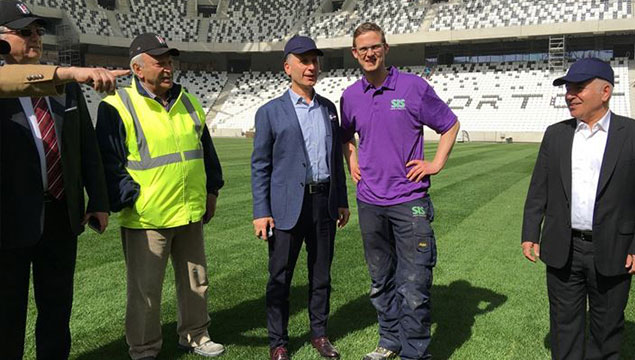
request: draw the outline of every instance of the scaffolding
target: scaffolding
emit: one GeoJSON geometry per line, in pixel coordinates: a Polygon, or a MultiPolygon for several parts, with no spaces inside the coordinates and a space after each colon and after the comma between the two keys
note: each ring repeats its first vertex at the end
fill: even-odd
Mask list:
{"type": "Polygon", "coordinates": [[[58,59],[60,65],[65,66],[81,66],[81,58],[80,43],[78,34],[68,22],[65,21],[61,24],[56,26],[57,41],[58,59]]]}
{"type": "Polygon", "coordinates": [[[565,35],[559,35],[557,36],[550,36],[549,39],[548,60],[549,70],[553,73],[560,73],[564,72],[566,64],[565,49],[565,35]]]}

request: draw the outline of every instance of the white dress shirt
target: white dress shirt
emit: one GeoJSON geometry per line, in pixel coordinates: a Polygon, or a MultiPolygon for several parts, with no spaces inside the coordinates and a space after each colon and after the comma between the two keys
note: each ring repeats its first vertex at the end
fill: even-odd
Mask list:
{"type": "Polygon", "coordinates": [[[573,229],[582,230],[592,230],[594,209],[596,193],[610,125],[611,112],[607,110],[607,113],[594,125],[592,129],[584,122],[577,120],[577,126],[574,133],[571,160],[571,172],[572,176],[571,193],[571,225],[573,229]]]}
{"type": "MultiPolygon", "coordinates": [[[[38,120],[35,115],[32,101],[30,97],[20,97],[19,99],[25,115],[29,122],[39,157],[42,179],[43,189],[48,189],[48,184],[46,160],[44,146],[38,122],[38,120]]],[[[51,108],[48,97],[45,97],[49,111],[52,114],[51,108]]]]}

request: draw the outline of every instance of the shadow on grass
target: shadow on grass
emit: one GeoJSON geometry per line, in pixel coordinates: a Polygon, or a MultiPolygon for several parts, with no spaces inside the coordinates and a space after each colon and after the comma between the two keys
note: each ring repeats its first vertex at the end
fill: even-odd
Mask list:
{"type": "MultiPolygon", "coordinates": [[[[337,340],[345,337],[351,333],[368,327],[377,323],[377,317],[375,309],[371,305],[368,294],[364,294],[342,306],[330,314],[328,324],[328,338],[337,346],[337,340]]],[[[289,351],[292,355],[305,345],[310,344],[311,334],[307,326],[307,331],[298,336],[292,336],[295,334],[290,334],[290,342],[288,347],[289,351]]]]}
{"type": "MultiPolygon", "coordinates": [[[[243,302],[231,308],[210,314],[211,324],[209,328],[212,339],[223,344],[266,349],[268,345],[268,336],[249,335],[254,332],[266,333],[266,315],[265,298],[264,294],[260,298],[243,302]]],[[[330,315],[329,322],[329,336],[332,341],[342,338],[352,332],[368,327],[376,322],[376,314],[370,303],[366,293],[342,306],[330,315]]],[[[92,351],[78,355],[77,360],[109,360],[128,359],[127,351],[128,347],[123,336],[118,339],[92,351]]],[[[176,330],[176,322],[172,322],[162,325],[162,332],[164,341],[160,355],[161,359],[179,359],[183,354],[176,346],[176,340],[178,336],[176,330]]],[[[302,311],[306,311],[308,286],[291,287],[290,298],[290,316],[302,311]]],[[[310,341],[310,335],[307,324],[307,331],[302,334],[290,334],[290,340],[289,349],[292,354],[310,341]]]]}
{"type": "MultiPolygon", "coordinates": [[[[625,324],[624,334],[622,346],[620,350],[621,355],[620,359],[632,359],[631,355],[635,353],[635,322],[630,321],[626,321],[625,324]]],[[[547,332],[544,339],[544,347],[549,350],[551,350],[550,332],[547,332]]],[[[588,325],[587,330],[588,332],[588,325]]]]}
{"type": "MultiPolygon", "coordinates": [[[[449,359],[455,350],[461,347],[471,336],[471,330],[477,316],[494,310],[506,301],[507,297],[484,288],[474,287],[467,281],[459,280],[448,285],[434,286],[432,290],[433,302],[433,318],[437,324],[430,350],[436,359],[449,359]]],[[[211,319],[210,334],[215,341],[228,345],[254,348],[254,351],[263,351],[265,358],[268,340],[266,335],[250,335],[255,332],[266,334],[265,296],[259,298],[242,302],[231,308],[210,314],[211,319]]],[[[334,343],[351,333],[371,326],[377,327],[376,313],[370,302],[367,294],[363,294],[347,303],[331,313],[329,321],[329,337],[334,343]]],[[[77,356],[77,360],[109,360],[128,359],[125,336],[118,339],[97,349],[77,356]]],[[[178,359],[184,354],[176,348],[176,321],[162,325],[164,343],[160,355],[161,359],[178,359]]],[[[305,285],[292,287],[290,297],[290,316],[306,310],[308,287],[305,285]]],[[[292,355],[309,342],[310,332],[306,323],[306,331],[301,334],[290,334],[289,350],[292,355]]]]}
{"type": "Polygon", "coordinates": [[[476,316],[493,311],[507,300],[507,296],[495,292],[486,288],[474,287],[466,280],[457,280],[446,286],[433,286],[432,293],[432,317],[437,326],[430,345],[430,352],[435,359],[445,360],[450,358],[454,352],[470,339],[476,316]]]}

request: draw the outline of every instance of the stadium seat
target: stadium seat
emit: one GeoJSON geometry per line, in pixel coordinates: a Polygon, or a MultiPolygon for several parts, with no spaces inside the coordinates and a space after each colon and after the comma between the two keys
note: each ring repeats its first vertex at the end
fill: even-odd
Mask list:
{"type": "MultiPolygon", "coordinates": [[[[570,117],[564,101],[564,87],[552,87],[552,80],[559,75],[549,72],[547,61],[493,63],[440,65],[435,68],[429,82],[441,99],[447,102],[460,119],[462,130],[470,131],[501,132],[544,132],[547,126],[570,117]]],[[[289,80],[283,72],[246,72],[238,80],[235,87],[219,113],[212,121],[212,125],[222,128],[240,129],[244,131],[253,130],[256,110],[268,101],[282,94],[289,87],[289,80]]],[[[331,100],[339,107],[339,100],[344,90],[363,75],[358,68],[330,70],[322,74],[316,86],[316,91],[331,100]]],[[[615,71],[615,83],[614,94],[611,104],[612,110],[621,115],[630,116],[630,94],[627,59],[615,59],[611,63],[615,71]]],[[[424,66],[408,66],[399,69],[424,78],[424,66]]]]}
{"type": "Polygon", "coordinates": [[[596,20],[632,18],[632,7],[631,0],[596,0],[590,1],[568,0],[524,0],[520,1],[514,0],[465,0],[458,2],[452,2],[440,4],[437,9],[435,18],[430,27],[430,31],[462,30],[527,25],[535,25],[552,23],[573,22],[596,20]]]}

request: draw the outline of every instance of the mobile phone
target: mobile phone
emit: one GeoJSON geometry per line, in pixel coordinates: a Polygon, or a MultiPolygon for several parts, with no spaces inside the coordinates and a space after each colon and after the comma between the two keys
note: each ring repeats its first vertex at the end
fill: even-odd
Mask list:
{"type": "Polygon", "coordinates": [[[101,228],[101,225],[99,221],[96,217],[92,217],[92,215],[89,219],[87,224],[90,229],[91,227],[91,229],[99,234],[103,234],[103,230],[99,229],[101,228]]]}

